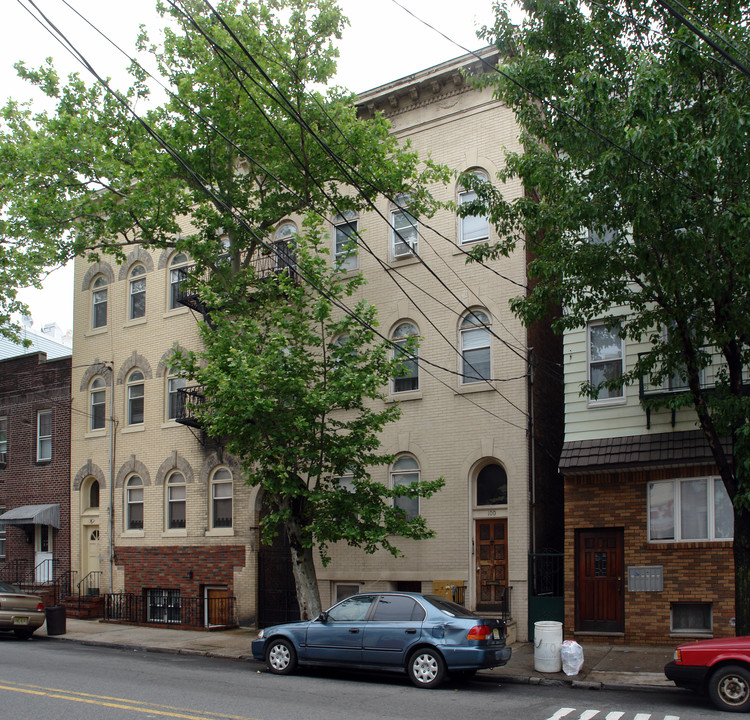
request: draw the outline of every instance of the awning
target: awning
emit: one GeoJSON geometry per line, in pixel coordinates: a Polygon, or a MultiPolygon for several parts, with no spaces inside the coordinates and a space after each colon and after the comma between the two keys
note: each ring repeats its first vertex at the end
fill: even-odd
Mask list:
{"type": "Polygon", "coordinates": [[[50,525],[56,528],[60,528],[60,504],[41,504],[39,505],[28,505],[15,508],[8,511],[0,516],[0,524],[7,525],[50,525]]]}

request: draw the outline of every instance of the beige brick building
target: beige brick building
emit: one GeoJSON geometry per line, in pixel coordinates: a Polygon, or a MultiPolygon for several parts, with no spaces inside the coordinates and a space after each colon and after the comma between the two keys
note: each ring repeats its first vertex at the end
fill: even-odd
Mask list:
{"type": "MultiPolygon", "coordinates": [[[[375,477],[389,484],[405,477],[446,478],[444,490],[410,509],[425,516],[437,537],[423,542],[401,541],[404,557],[363,553],[345,546],[332,548],[332,563],[318,572],[323,605],[357,589],[396,588],[445,593],[486,612],[507,611],[518,639],[527,639],[528,555],[533,549],[561,546],[561,487],[555,470],[561,438],[561,346],[544,327],[525,329],[507,308],[509,299],[525,291],[527,259],[525,248],[485,266],[465,263],[465,250],[495,234],[481,217],[461,221],[448,209],[417,222],[384,199],[378,209],[330,226],[332,258],[355,222],[372,254],[363,247],[345,262],[349,272],[362,272],[368,280],[361,293],[379,309],[380,331],[394,339],[416,332],[421,338],[418,370],[389,387],[387,402],[401,402],[402,418],[383,432],[383,449],[397,457],[393,466],[374,470],[375,477]]],[[[294,616],[281,582],[285,572],[283,542],[266,549],[259,544],[260,500],[258,490],[245,486],[236,462],[192,429],[175,421],[179,382],[169,376],[168,359],[174,344],[193,349],[198,341],[194,314],[173,300],[180,265],[190,258],[135,248],[121,266],[105,258],[95,264],[77,262],[73,372],[71,559],[81,578],[93,572],[103,593],[127,593],[144,600],[145,621],[174,622],[186,598],[235,597],[238,622],[250,624],[294,616]]],[[[384,112],[399,139],[457,171],[476,171],[493,180],[502,166],[505,149],[519,149],[513,114],[486,91],[474,90],[459,72],[464,67],[480,73],[486,67],[470,55],[364,93],[360,98],[361,113],[384,112]]],[[[472,199],[456,182],[433,190],[439,200],[461,202],[472,199]]],[[[523,188],[510,184],[503,192],[518,197],[523,188]]],[[[216,624],[204,608],[201,624],[216,624]]]]}

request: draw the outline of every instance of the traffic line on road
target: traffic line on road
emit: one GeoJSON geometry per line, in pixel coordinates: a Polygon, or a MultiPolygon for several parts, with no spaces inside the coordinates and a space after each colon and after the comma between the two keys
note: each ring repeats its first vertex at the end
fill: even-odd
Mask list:
{"type": "MultiPolygon", "coordinates": [[[[576,718],[570,714],[576,712],[576,708],[563,707],[559,709],[551,716],[546,720],[561,720],[566,717],[569,720],[593,720],[600,714],[601,710],[591,709],[587,709],[583,711],[576,718]]],[[[622,711],[612,711],[607,713],[603,720],[620,720],[624,717],[626,713],[622,711]]],[[[649,713],[636,713],[632,720],[651,720],[653,714],[649,713]]],[[[680,716],[670,715],[665,715],[663,720],[680,720],[680,716]]]]}
{"type": "Polygon", "coordinates": [[[218,713],[208,711],[204,712],[190,709],[147,703],[125,698],[102,696],[55,688],[48,688],[36,685],[14,684],[0,682],[0,689],[32,695],[119,709],[186,720],[208,720],[212,719],[233,720],[258,720],[254,718],[218,713]]]}

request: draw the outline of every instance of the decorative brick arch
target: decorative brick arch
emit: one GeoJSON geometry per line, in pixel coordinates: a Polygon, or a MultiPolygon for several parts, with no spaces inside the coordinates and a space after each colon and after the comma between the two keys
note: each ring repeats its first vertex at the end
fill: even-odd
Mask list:
{"type": "Polygon", "coordinates": [[[190,257],[187,252],[179,250],[176,248],[165,248],[159,257],[157,264],[157,268],[161,270],[165,269],[169,266],[172,256],[179,252],[183,252],[190,262],[190,257]]]}
{"type": "Polygon", "coordinates": [[[181,346],[178,342],[175,342],[170,349],[163,354],[157,366],[156,375],[157,378],[166,377],[170,376],[170,360],[176,350],[185,351],[185,348],[181,346]]]}
{"type": "Polygon", "coordinates": [[[208,484],[210,476],[214,469],[220,466],[226,466],[232,471],[233,481],[242,479],[242,471],[240,463],[234,456],[227,453],[212,452],[205,460],[199,472],[199,481],[203,484],[208,484]]]}
{"type": "Polygon", "coordinates": [[[193,470],[189,462],[179,455],[177,451],[173,451],[172,455],[162,463],[157,472],[155,478],[155,485],[159,485],[163,486],[169,473],[175,470],[179,471],[185,479],[186,484],[190,484],[194,482],[194,475],[193,470]]]}
{"type": "Polygon", "coordinates": [[[115,277],[112,267],[106,262],[99,261],[99,262],[91,264],[85,274],[82,283],[81,290],[86,291],[90,289],[91,283],[97,275],[101,275],[105,276],[109,284],[114,283],[115,277]]]}
{"type": "Polygon", "coordinates": [[[72,488],[75,492],[80,491],[82,484],[86,478],[93,477],[99,482],[100,488],[106,487],[106,482],[104,473],[90,458],[85,465],[80,468],[75,477],[72,484],[72,488]]]}
{"type": "Polygon", "coordinates": [[[147,272],[150,272],[154,270],[154,263],[151,254],[142,248],[140,247],[128,254],[128,255],[124,263],[120,266],[118,280],[123,280],[127,278],[131,268],[134,264],[139,263],[143,264],[147,272]]]}
{"type": "Polygon", "coordinates": [[[80,391],[82,392],[86,391],[92,379],[97,376],[101,376],[109,383],[111,379],[112,371],[111,367],[110,367],[96,358],[92,364],[87,368],[82,377],[80,387],[80,391]]]}
{"type": "Polygon", "coordinates": [[[129,475],[134,474],[138,475],[142,480],[144,487],[151,485],[150,475],[145,465],[136,459],[135,455],[131,455],[130,459],[123,464],[117,474],[115,485],[116,488],[124,487],[125,480],[129,475]]]}
{"type": "Polygon", "coordinates": [[[143,372],[144,378],[148,380],[152,378],[152,372],[151,367],[147,359],[143,356],[139,354],[134,350],[132,354],[123,362],[118,372],[116,380],[117,385],[123,385],[125,378],[132,369],[137,368],[143,372]]]}

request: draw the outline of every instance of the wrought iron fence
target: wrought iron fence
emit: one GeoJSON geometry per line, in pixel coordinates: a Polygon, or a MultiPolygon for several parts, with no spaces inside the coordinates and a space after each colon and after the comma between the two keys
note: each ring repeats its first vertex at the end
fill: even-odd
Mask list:
{"type": "Polygon", "coordinates": [[[142,624],[152,624],[183,628],[212,627],[220,626],[227,627],[236,626],[235,609],[235,598],[231,597],[208,598],[183,596],[177,590],[146,590],[142,595],[131,593],[104,594],[104,619],[109,621],[142,624]]]}

